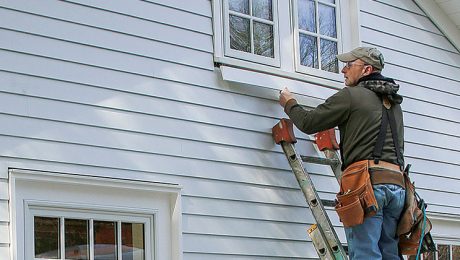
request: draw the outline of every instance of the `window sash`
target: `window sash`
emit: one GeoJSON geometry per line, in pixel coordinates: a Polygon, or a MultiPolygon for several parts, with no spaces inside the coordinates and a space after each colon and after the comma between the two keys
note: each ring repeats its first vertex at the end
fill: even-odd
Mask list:
{"type": "MultiPolygon", "coordinates": [[[[249,61],[262,64],[276,67],[280,67],[279,35],[278,10],[278,0],[272,0],[272,21],[263,19],[258,17],[233,11],[229,9],[229,0],[222,0],[223,17],[222,17],[224,28],[223,34],[224,36],[224,55],[228,57],[249,61]],[[251,45],[251,52],[245,52],[233,49],[230,46],[230,15],[232,15],[250,20],[249,29],[251,45]],[[254,54],[254,37],[253,30],[254,22],[257,22],[273,26],[273,44],[274,58],[270,57],[254,54]]],[[[252,11],[252,1],[249,1],[249,6],[250,14],[252,11]]]]}
{"type": "Polygon", "coordinates": [[[116,231],[117,259],[122,259],[122,244],[121,223],[144,224],[144,259],[153,259],[154,254],[153,251],[153,240],[154,236],[153,232],[154,220],[154,215],[150,216],[145,214],[129,213],[105,211],[99,211],[92,209],[84,209],[58,208],[43,206],[30,206],[29,211],[26,217],[26,238],[28,237],[30,246],[26,247],[32,250],[31,254],[35,260],[48,260],[45,258],[35,258],[35,242],[34,217],[42,217],[59,218],[59,243],[60,259],[65,260],[65,234],[64,219],[76,219],[89,220],[89,244],[90,256],[89,260],[94,260],[94,221],[108,221],[116,223],[116,231]]]}
{"type": "Polygon", "coordinates": [[[340,73],[341,67],[340,63],[338,63],[338,73],[322,70],[321,39],[328,40],[337,43],[337,52],[341,53],[343,49],[341,36],[342,30],[341,28],[342,26],[340,18],[340,1],[336,0],[335,4],[326,3],[318,0],[314,0],[315,4],[315,26],[316,32],[312,32],[299,28],[298,4],[298,0],[292,0],[292,7],[291,16],[293,21],[294,35],[294,43],[295,49],[294,53],[295,57],[296,71],[301,73],[313,75],[327,78],[340,73]],[[318,66],[317,68],[309,67],[301,64],[300,42],[300,34],[308,35],[314,37],[315,37],[317,50],[316,51],[318,66]],[[319,4],[327,6],[334,7],[335,13],[336,32],[337,38],[334,38],[320,33],[319,14],[319,4]]]}

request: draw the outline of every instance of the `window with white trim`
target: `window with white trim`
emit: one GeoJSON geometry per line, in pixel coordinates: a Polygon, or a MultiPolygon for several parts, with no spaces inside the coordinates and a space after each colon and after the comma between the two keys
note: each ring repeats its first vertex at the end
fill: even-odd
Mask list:
{"type": "Polygon", "coordinates": [[[174,184],[170,184],[91,176],[21,170],[10,170],[12,246],[12,259],[48,259],[76,259],[99,260],[106,259],[127,260],[147,260],[166,259],[177,260],[182,258],[181,239],[181,222],[180,187],[174,184]]]}
{"type": "Polygon", "coordinates": [[[30,206],[30,216],[27,220],[26,227],[26,237],[33,237],[29,240],[33,245],[25,245],[34,250],[33,255],[35,259],[77,259],[81,260],[100,259],[120,259],[141,260],[150,259],[153,252],[151,246],[153,218],[149,216],[132,215],[90,210],[67,210],[42,207],[30,206]]]}
{"type": "MultiPolygon", "coordinates": [[[[453,260],[460,259],[460,245],[442,244],[437,244],[437,252],[433,252],[423,253],[419,259],[422,260],[453,260]]],[[[410,260],[415,260],[416,258],[415,256],[411,256],[406,259],[410,260]]]]}
{"type": "MultiPolygon", "coordinates": [[[[240,69],[242,74],[238,82],[250,84],[255,81],[247,79],[248,74],[243,70],[277,76],[298,81],[302,81],[339,88],[343,88],[343,78],[340,74],[341,66],[336,59],[336,55],[359,45],[359,15],[358,0],[231,0],[212,0],[213,8],[214,50],[214,61],[219,66],[230,67],[240,69]]],[[[224,80],[234,81],[227,78],[223,75],[224,80]]],[[[261,74],[253,76],[259,78],[261,74]]]]}
{"type": "Polygon", "coordinates": [[[338,61],[336,57],[339,49],[339,38],[338,25],[337,5],[336,0],[295,0],[293,9],[298,11],[293,14],[295,34],[297,69],[302,72],[308,72],[309,68],[318,69],[335,73],[339,73],[338,61]]]}
{"type": "MultiPolygon", "coordinates": [[[[340,75],[340,66],[336,58],[337,54],[351,49],[359,44],[358,5],[358,0],[292,0],[288,1],[272,0],[213,0],[214,44],[214,59],[217,64],[291,78],[298,80],[305,76],[313,76],[308,78],[308,82],[314,82],[315,78],[331,80],[342,83],[343,79],[340,75]]],[[[318,80],[323,85],[324,81],[318,80]]]]}
{"type": "Polygon", "coordinates": [[[224,0],[225,47],[225,52],[228,56],[271,65],[279,65],[279,50],[278,45],[279,39],[278,35],[277,10],[276,6],[277,0],[224,0]]]}

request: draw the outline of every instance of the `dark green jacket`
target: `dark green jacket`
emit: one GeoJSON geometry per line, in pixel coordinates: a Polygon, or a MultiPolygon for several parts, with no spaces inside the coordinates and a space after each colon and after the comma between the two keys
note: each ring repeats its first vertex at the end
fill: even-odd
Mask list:
{"type": "MultiPolygon", "coordinates": [[[[398,138],[401,154],[403,154],[404,146],[404,136],[403,119],[401,107],[402,97],[396,93],[400,87],[391,79],[383,77],[380,73],[375,73],[368,76],[361,78],[357,86],[351,87],[346,87],[327,99],[324,103],[312,110],[308,111],[303,108],[294,100],[289,100],[285,107],[285,111],[297,127],[302,131],[308,134],[311,134],[338,126],[340,133],[340,146],[343,163],[343,169],[352,163],[360,160],[369,159],[373,159],[372,153],[375,145],[380,128],[382,115],[382,101],[381,96],[386,95],[389,97],[395,117],[398,131],[398,138]]],[[[397,164],[397,159],[389,125],[388,126],[384,145],[381,160],[397,164]]]]}

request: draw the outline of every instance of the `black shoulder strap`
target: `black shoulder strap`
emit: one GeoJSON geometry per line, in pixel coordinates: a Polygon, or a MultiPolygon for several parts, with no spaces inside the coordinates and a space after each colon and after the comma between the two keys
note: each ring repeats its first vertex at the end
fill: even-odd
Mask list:
{"type": "MultiPolygon", "coordinates": [[[[405,167],[404,166],[399,144],[395,118],[393,111],[392,106],[387,109],[384,104],[382,104],[382,120],[379,133],[376,144],[374,148],[373,155],[374,163],[378,164],[381,157],[385,140],[386,132],[387,127],[389,122],[393,141],[396,151],[397,161],[401,168],[405,167]]],[[[389,102],[384,100],[386,98],[383,98],[383,103],[387,102],[389,102]]]]}

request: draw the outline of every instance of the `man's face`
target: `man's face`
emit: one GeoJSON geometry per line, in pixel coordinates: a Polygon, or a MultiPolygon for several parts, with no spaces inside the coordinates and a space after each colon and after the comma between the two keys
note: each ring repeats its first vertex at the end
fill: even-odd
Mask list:
{"type": "Polygon", "coordinates": [[[349,62],[348,61],[344,67],[343,66],[342,72],[344,75],[345,81],[345,85],[348,86],[356,86],[359,79],[367,74],[366,71],[366,67],[371,66],[366,64],[361,60],[359,59],[349,62]]]}

